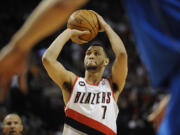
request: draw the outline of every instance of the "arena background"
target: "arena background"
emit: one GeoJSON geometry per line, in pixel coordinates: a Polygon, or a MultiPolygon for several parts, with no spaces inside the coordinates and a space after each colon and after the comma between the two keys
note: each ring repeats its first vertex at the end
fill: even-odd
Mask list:
{"type": "MultiPolygon", "coordinates": [[[[111,0],[104,0],[102,1],[90,1],[87,5],[81,8],[94,10],[101,14],[105,19],[120,36],[124,42],[128,55],[128,68],[129,68],[127,80],[124,90],[120,96],[118,103],[120,110],[117,123],[118,127],[118,135],[154,135],[154,131],[151,124],[147,122],[147,117],[154,107],[163,96],[163,93],[159,92],[153,88],[149,82],[146,70],[140,60],[134,45],[135,42],[128,23],[127,17],[122,6],[121,1],[117,0],[109,1],[111,0]]],[[[22,118],[24,126],[24,131],[23,135],[61,135],[64,119],[64,105],[60,89],[56,86],[48,76],[41,62],[41,57],[44,51],[57,36],[66,26],[64,27],[42,41],[35,47],[33,49],[29,60],[28,77],[28,85],[29,91],[27,96],[20,92],[17,83],[17,79],[15,75],[9,95],[4,103],[0,105],[0,121],[2,125],[2,120],[7,113],[14,112],[18,113],[22,118]]],[[[8,43],[11,37],[20,27],[34,8],[36,7],[40,0],[7,0],[0,3],[0,46],[1,48],[8,43]]],[[[66,68],[71,70],[81,77],[84,73],[83,62],[84,51],[89,45],[79,46],[69,41],[67,46],[65,46],[60,56],[62,62],[66,68]]],[[[114,56],[110,47],[105,34],[102,33],[98,35],[97,39],[102,41],[108,51],[108,55],[112,61],[114,56]]],[[[112,62],[110,64],[105,73],[105,77],[109,73],[112,62]]]]}

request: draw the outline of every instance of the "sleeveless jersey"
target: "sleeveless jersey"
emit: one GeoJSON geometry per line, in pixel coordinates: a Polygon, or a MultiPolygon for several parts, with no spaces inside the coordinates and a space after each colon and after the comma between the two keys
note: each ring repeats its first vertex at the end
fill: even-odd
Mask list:
{"type": "Polygon", "coordinates": [[[69,100],[65,108],[66,118],[64,128],[63,135],[116,135],[117,133],[116,119],[119,111],[115,100],[110,82],[106,79],[102,79],[97,85],[89,84],[85,79],[78,77],[77,77],[73,85],[73,86],[69,100]]]}

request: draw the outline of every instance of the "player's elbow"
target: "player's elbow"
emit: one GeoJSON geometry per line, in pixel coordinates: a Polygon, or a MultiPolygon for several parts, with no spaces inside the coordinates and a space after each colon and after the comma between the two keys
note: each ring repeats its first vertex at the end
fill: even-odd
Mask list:
{"type": "Polygon", "coordinates": [[[118,59],[120,59],[122,61],[127,62],[128,58],[127,53],[126,52],[122,52],[118,55],[118,59]]]}
{"type": "Polygon", "coordinates": [[[120,56],[121,57],[127,58],[127,53],[126,52],[122,52],[119,54],[120,56]]]}
{"type": "Polygon", "coordinates": [[[123,66],[119,66],[123,68],[119,71],[123,71],[120,73],[124,73],[121,75],[124,76],[125,79],[128,73],[128,57],[127,53],[123,52],[125,53],[121,52],[123,53],[120,53],[118,57],[119,63],[119,64],[123,66]]]}
{"type": "Polygon", "coordinates": [[[42,64],[45,66],[49,64],[50,62],[50,60],[46,54],[45,53],[42,57],[42,64]]]}

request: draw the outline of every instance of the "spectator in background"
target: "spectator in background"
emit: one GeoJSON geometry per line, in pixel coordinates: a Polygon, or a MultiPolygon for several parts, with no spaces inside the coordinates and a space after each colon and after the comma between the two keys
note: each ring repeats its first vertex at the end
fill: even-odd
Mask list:
{"type": "Polygon", "coordinates": [[[21,119],[17,114],[9,114],[4,118],[3,123],[2,130],[4,134],[5,135],[21,135],[22,131],[23,131],[23,127],[21,119]]]}

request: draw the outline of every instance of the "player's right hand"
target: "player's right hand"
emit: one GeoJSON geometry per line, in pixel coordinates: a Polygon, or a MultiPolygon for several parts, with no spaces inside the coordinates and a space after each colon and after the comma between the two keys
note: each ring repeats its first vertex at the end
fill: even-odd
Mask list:
{"type": "Polygon", "coordinates": [[[86,34],[90,34],[90,32],[88,31],[82,31],[74,29],[71,29],[71,38],[72,42],[73,40],[77,42],[79,44],[83,44],[89,42],[81,39],[80,40],[80,36],[86,34]]]}

